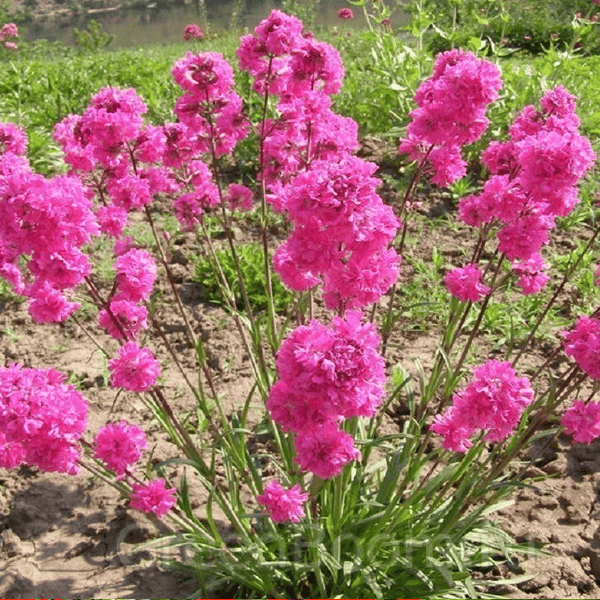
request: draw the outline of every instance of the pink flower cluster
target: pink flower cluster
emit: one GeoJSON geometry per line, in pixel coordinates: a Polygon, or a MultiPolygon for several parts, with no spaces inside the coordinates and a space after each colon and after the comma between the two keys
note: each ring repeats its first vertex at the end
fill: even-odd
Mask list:
{"type": "Polygon", "coordinates": [[[238,142],[247,136],[249,128],[248,122],[242,110],[242,100],[233,90],[233,70],[221,54],[212,52],[193,54],[189,52],[173,65],[172,74],[175,81],[185,92],[177,101],[174,110],[180,122],[189,127],[188,138],[193,131],[192,141],[197,150],[218,156],[230,153],[238,142]]]}
{"type": "Polygon", "coordinates": [[[9,40],[20,37],[19,36],[18,26],[13,23],[5,23],[0,29],[0,42],[6,49],[11,50],[16,50],[17,46],[14,42],[9,40]]]}
{"type": "Polygon", "coordinates": [[[336,50],[328,44],[316,41],[311,35],[303,33],[302,21],[274,9],[267,19],[263,20],[255,30],[255,34],[242,37],[237,53],[241,68],[249,73],[254,79],[253,88],[262,95],[274,95],[278,97],[277,110],[280,114],[279,118],[268,119],[259,133],[263,143],[262,177],[268,186],[276,192],[280,182],[289,182],[292,176],[306,168],[313,160],[334,157],[341,153],[354,151],[358,146],[356,123],[351,119],[336,115],[331,109],[330,95],[339,92],[344,73],[340,57],[336,50]]]}
{"type": "Polygon", "coordinates": [[[562,332],[564,340],[564,349],[566,354],[574,359],[578,365],[587,375],[593,379],[600,380],[600,321],[596,318],[583,315],[578,320],[574,328],[570,331],[566,331],[562,332]]]}
{"type": "Polygon", "coordinates": [[[14,469],[23,463],[43,470],[74,474],[79,471],[78,463],[81,456],[80,437],[87,426],[88,404],[84,397],[70,385],[65,383],[67,376],[52,369],[30,369],[18,364],[0,368],[0,468],[14,469]]]}
{"type": "Polygon", "coordinates": [[[147,206],[157,193],[177,191],[178,187],[173,175],[160,163],[167,150],[167,138],[163,127],[144,125],[143,115],[148,109],[135,90],[106,87],[93,96],[87,108],[82,115],[70,115],[54,127],[54,137],[62,147],[65,161],[100,199],[102,204],[96,212],[101,231],[117,239],[128,224],[128,215],[131,211],[140,210],[147,206]]]}
{"type": "MultiPolygon", "coordinates": [[[[242,109],[242,101],[233,88],[233,70],[221,54],[210,52],[195,54],[188,52],[185,57],[176,62],[172,70],[173,79],[185,91],[177,101],[174,110],[180,122],[165,125],[166,146],[163,156],[164,165],[174,170],[180,195],[174,200],[174,212],[179,222],[185,229],[192,230],[199,222],[204,211],[216,207],[221,201],[218,187],[214,183],[211,171],[200,158],[204,154],[208,154],[211,160],[222,155],[231,153],[239,141],[248,135],[249,123],[242,109]]],[[[232,197],[231,208],[251,209],[252,192],[240,185],[237,190],[231,190],[232,197]],[[236,198],[241,198],[240,204],[235,205],[236,198]]]]}
{"type": "Polygon", "coordinates": [[[591,401],[587,403],[580,400],[575,400],[572,406],[566,410],[561,420],[561,424],[565,429],[565,433],[572,435],[574,443],[589,444],[600,436],[600,403],[591,401]]]}
{"type": "Polygon", "coordinates": [[[499,442],[507,438],[517,426],[523,412],[527,406],[533,402],[534,392],[527,377],[517,377],[511,363],[490,360],[484,364],[475,368],[472,382],[465,388],[454,395],[452,405],[442,414],[435,417],[430,429],[444,437],[443,448],[456,452],[464,452],[472,445],[469,439],[478,429],[488,431],[484,439],[494,442],[499,442]]]}
{"type": "Polygon", "coordinates": [[[459,300],[463,302],[476,302],[485,296],[490,293],[490,288],[481,282],[482,274],[479,268],[476,264],[471,264],[461,268],[454,269],[445,276],[444,281],[450,293],[459,300]]]}
{"type": "Polygon", "coordinates": [[[96,457],[104,462],[108,468],[115,472],[117,478],[121,479],[131,472],[133,465],[140,459],[142,452],[146,447],[146,437],[144,431],[137,426],[124,421],[116,423],[109,423],[101,428],[96,436],[94,444],[94,452],[96,457]]]}
{"type": "Polygon", "coordinates": [[[163,478],[158,478],[145,484],[133,484],[130,499],[130,507],[147,513],[151,513],[160,518],[166,514],[176,503],[175,488],[167,488],[163,478]]]}
{"type": "Polygon", "coordinates": [[[28,140],[25,131],[21,128],[11,123],[0,123],[0,155],[9,152],[18,155],[23,155],[27,152],[28,140]]]}
{"type": "Polygon", "coordinates": [[[338,475],[345,464],[358,457],[359,453],[353,446],[352,436],[338,428],[342,420],[360,416],[373,417],[383,397],[385,378],[383,359],[377,350],[380,340],[372,323],[361,324],[361,314],[356,311],[348,311],[345,318],[335,317],[330,328],[313,319],[309,325],[297,327],[282,344],[276,362],[279,380],[272,388],[266,405],[273,419],[283,430],[295,433],[296,459],[301,467],[324,479],[338,475]]]}
{"type": "Polygon", "coordinates": [[[487,106],[496,99],[502,84],[498,67],[487,61],[479,59],[472,53],[457,49],[439,54],[436,59],[433,75],[418,88],[414,98],[418,108],[410,113],[412,120],[407,129],[407,137],[401,141],[399,149],[401,153],[408,153],[410,160],[424,162],[432,174],[431,181],[441,186],[449,185],[464,176],[466,172],[466,163],[461,155],[461,146],[475,142],[481,137],[489,123],[485,113],[487,106]]]}
{"type": "Polygon", "coordinates": [[[305,516],[303,505],[308,499],[309,493],[302,493],[299,483],[288,489],[284,489],[279,482],[273,480],[265,484],[263,494],[257,496],[257,501],[264,506],[272,520],[276,523],[281,523],[289,521],[297,523],[305,516]]]}
{"type": "Polygon", "coordinates": [[[101,309],[98,316],[100,325],[112,336],[118,339],[134,340],[141,330],[147,328],[147,309],[141,304],[148,300],[156,277],[156,266],[151,256],[145,251],[134,247],[122,238],[132,211],[141,210],[148,206],[155,195],[161,192],[175,192],[181,187],[172,173],[161,163],[167,152],[167,136],[163,127],[144,126],[143,119],[147,107],[134,90],[109,87],[103,89],[93,97],[83,115],[71,115],[55,126],[54,136],[63,148],[65,159],[79,179],[85,183],[90,196],[95,194],[101,203],[94,211],[101,232],[116,239],[115,252],[118,256],[115,263],[116,277],[114,292],[101,309]]]}
{"type": "Polygon", "coordinates": [[[142,392],[150,389],[155,385],[161,370],[160,363],[154,357],[151,351],[147,348],[141,348],[134,342],[127,342],[120,348],[117,356],[109,361],[108,365],[110,373],[110,380],[111,386],[137,392],[142,392]]]}
{"type": "Polygon", "coordinates": [[[498,248],[512,262],[514,271],[519,276],[518,285],[524,293],[535,293],[549,280],[543,271],[545,265],[539,253],[555,223],[556,217],[568,215],[578,201],[576,185],[585,175],[595,161],[595,155],[588,140],[578,133],[579,120],[575,113],[575,98],[559,85],[546,93],[540,102],[541,110],[526,106],[509,129],[509,140],[505,142],[492,142],[482,155],[482,160],[492,175],[485,185],[481,194],[469,196],[461,200],[459,207],[460,218],[469,225],[476,227],[495,222],[499,224],[498,248]]]}
{"type": "Polygon", "coordinates": [[[98,312],[98,321],[101,327],[114,339],[134,341],[140,332],[148,328],[148,311],[143,303],[149,301],[157,275],[157,268],[154,259],[146,250],[130,247],[125,241],[121,240],[126,246],[120,250],[114,265],[116,270],[115,281],[111,295],[105,306],[98,312]]]}
{"type": "Polygon", "coordinates": [[[337,14],[338,18],[339,18],[343,20],[353,19],[354,18],[354,14],[351,8],[348,7],[344,7],[339,9],[337,14]]]}
{"type": "Polygon", "coordinates": [[[360,308],[376,302],[388,290],[398,277],[400,259],[395,250],[387,247],[394,239],[399,223],[391,208],[383,203],[376,191],[379,181],[372,176],[377,166],[345,153],[339,160],[318,160],[313,162],[310,169],[298,175],[282,189],[278,200],[294,225],[293,233],[278,249],[274,257],[274,268],[287,286],[295,290],[307,290],[322,282],[326,306],[331,309],[347,309],[360,308]]]}
{"type": "MultiPolygon", "coordinates": [[[[118,480],[133,474],[133,467],[139,460],[147,444],[145,434],[142,429],[125,421],[121,421],[117,423],[109,423],[101,428],[96,436],[94,443],[94,456],[103,461],[108,468],[115,472],[118,480]]],[[[176,503],[175,488],[166,488],[164,479],[158,478],[145,484],[133,483],[130,498],[130,506],[135,509],[155,515],[160,518],[166,514],[176,503]]]]}
{"type": "Polygon", "coordinates": [[[15,126],[3,125],[0,129],[0,187],[0,275],[10,283],[15,293],[29,297],[29,312],[38,323],[62,322],[80,306],[69,300],[69,291],[76,287],[91,271],[91,262],[81,248],[99,233],[88,191],[77,177],[59,176],[49,179],[32,172],[26,158],[15,152],[25,152],[26,144],[23,133],[15,126]]]}
{"type": "Polygon", "coordinates": [[[267,120],[259,131],[263,156],[261,177],[270,193],[268,199],[278,211],[285,212],[295,227],[292,235],[278,250],[274,258],[274,267],[286,285],[301,292],[324,282],[325,305],[332,309],[358,308],[377,301],[396,280],[399,269],[399,258],[393,249],[387,249],[400,225],[391,209],[384,205],[376,190],[380,182],[373,176],[376,166],[350,154],[358,147],[356,122],[332,113],[330,95],[339,91],[344,73],[339,55],[330,45],[319,42],[302,31],[302,22],[275,9],[255,30],[254,35],[243,36],[238,52],[241,67],[254,78],[253,88],[262,95],[278,97],[276,106],[279,116],[267,120]]]}
{"type": "Polygon", "coordinates": [[[185,41],[200,40],[204,38],[204,32],[198,25],[194,23],[190,23],[184,28],[183,33],[183,37],[185,41]]]}

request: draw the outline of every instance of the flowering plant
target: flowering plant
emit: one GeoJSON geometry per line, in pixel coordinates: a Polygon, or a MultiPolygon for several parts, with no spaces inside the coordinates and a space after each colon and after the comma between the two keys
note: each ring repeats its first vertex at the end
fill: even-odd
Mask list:
{"type": "MultiPolygon", "coordinates": [[[[122,421],[106,424],[91,438],[86,434],[88,403],[57,371],[12,365],[0,369],[0,467],[14,468],[23,463],[70,474],[84,468],[118,488],[133,507],[169,523],[174,532],[166,541],[192,548],[194,560],[179,566],[197,579],[200,594],[225,592],[242,596],[431,597],[447,593],[477,597],[486,584],[471,577],[468,571],[513,548],[512,541],[486,518],[521,475],[508,466],[537,430],[543,418],[584,388],[587,376],[594,378],[598,316],[582,317],[573,331],[564,334],[566,353],[577,362],[561,382],[544,387],[516,367],[544,314],[513,361],[491,358],[465,372],[490,299],[512,284],[524,294],[535,294],[549,281],[541,253],[556,222],[577,205],[577,185],[596,160],[589,142],[579,134],[574,97],[561,87],[548,91],[536,106],[526,106],[510,128],[508,140],[493,142],[481,157],[490,174],[481,191],[460,200],[459,218],[476,232],[471,260],[447,272],[449,318],[431,365],[411,375],[386,353],[394,341],[392,327],[378,331],[378,323],[392,323],[398,277],[420,177],[445,186],[466,175],[463,147],[478,140],[488,125],[486,110],[502,86],[500,69],[468,52],[455,49],[437,56],[431,77],[420,86],[400,151],[417,164],[401,203],[393,208],[382,200],[376,166],[358,157],[358,124],[334,112],[331,96],[340,90],[344,72],[336,50],[305,32],[301,21],[276,10],[240,41],[237,57],[263,107],[259,122],[252,124],[235,89],[233,69],[218,52],[188,53],[174,64],[171,74],[182,92],[173,109],[178,121],[155,126],[144,123],[146,105],[134,90],[106,87],[94,95],[83,114],[69,116],[55,126],[54,136],[62,148],[69,173],[48,179],[34,172],[25,156],[26,135],[9,123],[0,127],[0,274],[28,303],[29,314],[38,324],[74,320],[96,339],[78,315],[83,293],[96,308],[98,349],[107,359],[110,386],[126,394],[138,393],[173,445],[173,455],[145,478],[136,468],[148,443],[140,426],[122,421]],[[173,235],[162,231],[155,201],[168,202],[182,234],[198,234],[201,250],[213,264],[227,310],[234,322],[254,381],[245,403],[228,410],[207,359],[206,341],[181,298],[172,267],[173,235]],[[232,225],[240,211],[252,211],[258,222],[267,302],[262,315],[252,309],[232,225]],[[194,355],[199,373],[189,374],[155,310],[157,282],[172,293],[188,353],[194,355]],[[225,181],[223,164],[252,131],[257,137],[260,161],[255,186],[225,181]],[[197,421],[185,421],[173,408],[161,379],[167,370],[178,372],[197,421]],[[240,299],[233,292],[219,261],[219,250],[208,226],[218,220],[239,281],[240,299]],[[99,236],[111,242],[113,271],[109,282],[99,278],[89,247],[99,236]],[[298,294],[295,306],[284,319],[275,309],[272,281],[276,276],[298,294]],[[131,236],[132,223],[142,215],[153,238],[145,246],[131,236]],[[286,223],[287,238],[272,244],[269,224],[274,218],[286,223]],[[191,479],[203,489],[201,511],[189,492],[191,479]],[[249,408],[254,399],[261,405],[260,422],[252,422],[249,408]],[[400,423],[386,420],[392,410],[401,411],[400,423]],[[182,468],[174,475],[165,471],[168,465],[182,468]]],[[[562,426],[578,442],[588,442],[600,433],[596,403],[576,400],[563,416],[562,426]]]]}
{"type": "Polygon", "coordinates": [[[13,40],[19,37],[19,33],[17,25],[13,23],[5,23],[0,29],[0,43],[8,50],[16,50],[18,47],[16,43],[13,40]]]}
{"type": "Polygon", "coordinates": [[[202,29],[198,25],[194,23],[189,23],[191,24],[186,25],[183,31],[183,39],[186,41],[196,40],[200,40],[204,38],[204,33],[202,29]]]}

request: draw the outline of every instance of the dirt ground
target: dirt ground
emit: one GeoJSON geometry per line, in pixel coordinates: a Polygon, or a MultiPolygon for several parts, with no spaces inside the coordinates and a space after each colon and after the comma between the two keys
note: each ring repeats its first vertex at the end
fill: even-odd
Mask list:
{"type": "MultiPolygon", "coordinates": [[[[150,551],[137,549],[137,545],[166,532],[141,514],[125,508],[126,504],[115,491],[83,472],[74,477],[40,473],[24,467],[15,472],[0,471],[0,564],[5,565],[0,576],[0,598],[187,598],[195,592],[193,584],[162,568],[150,551]]],[[[545,446],[529,474],[546,478],[517,492],[514,505],[498,514],[498,521],[520,541],[544,545],[545,554],[533,557],[521,556],[492,573],[505,578],[526,574],[533,578],[517,585],[498,585],[490,591],[514,598],[600,598],[600,495],[600,442],[589,446],[572,445],[569,440],[560,438],[545,446]]],[[[4,364],[19,362],[32,367],[51,367],[72,374],[91,405],[90,439],[105,421],[127,419],[147,429],[155,462],[171,455],[172,449],[153,424],[143,403],[134,395],[122,394],[115,400],[115,391],[106,386],[106,364],[90,340],[74,324],[36,325],[29,319],[24,305],[16,302],[0,302],[0,360],[4,364]]],[[[185,307],[196,333],[202,336],[209,350],[209,363],[217,388],[231,411],[243,402],[252,384],[248,362],[240,348],[234,325],[221,308],[203,303],[201,288],[191,280],[189,258],[196,248],[189,237],[182,239],[171,261],[185,307]]],[[[388,357],[389,364],[407,355],[420,357],[426,366],[436,344],[429,336],[403,335],[401,322],[393,350],[388,357]]],[[[192,368],[192,356],[185,349],[183,330],[172,306],[166,305],[159,313],[159,320],[166,324],[169,340],[179,353],[184,367],[192,368]]],[[[455,233],[438,228],[434,235],[422,237],[417,251],[428,257],[434,244],[451,262],[461,244],[455,233]]],[[[174,408],[181,413],[192,410],[191,398],[181,392],[181,382],[176,373],[167,372],[163,378],[168,397],[174,398],[174,408]]],[[[435,197],[422,209],[426,219],[452,209],[447,198],[435,197]]],[[[369,148],[366,155],[380,161],[392,173],[395,166],[369,148]]],[[[202,511],[203,496],[199,491],[195,505],[202,511]]],[[[240,242],[248,238],[250,232],[239,231],[240,242]]],[[[258,416],[264,407],[256,404],[253,409],[258,416]]],[[[166,358],[165,350],[156,349],[159,358],[166,358]]],[[[83,320],[93,330],[92,317],[83,320]]],[[[393,192],[387,189],[385,193],[393,202],[393,192]]],[[[183,561],[186,555],[174,555],[183,561]]]]}

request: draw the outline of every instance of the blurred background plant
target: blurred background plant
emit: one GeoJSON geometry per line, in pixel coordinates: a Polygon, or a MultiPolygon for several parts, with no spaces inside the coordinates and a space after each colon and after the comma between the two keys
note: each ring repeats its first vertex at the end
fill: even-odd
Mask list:
{"type": "Polygon", "coordinates": [[[553,46],[563,50],[570,48],[587,53],[596,53],[600,52],[597,21],[597,5],[589,0],[525,0],[521,2],[507,2],[502,0],[416,0],[406,4],[405,9],[412,15],[411,32],[417,39],[424,35],[428,49],[434,53],[456,47],[471,48],[481,40],[486,40],[489,53],[495,48],[508,48],[538,54],[553,46]]]}
{"type": "Polygon", "coordinates": [[[107,48],[114,40],[114,35],[107,33],[102,25],[98,21],[91,19],[87,24],[86,29],[80,30],[74,27],[72,31],[75,40],[75,44],[77,48],[83,51],[94,52],[107,48]]]}

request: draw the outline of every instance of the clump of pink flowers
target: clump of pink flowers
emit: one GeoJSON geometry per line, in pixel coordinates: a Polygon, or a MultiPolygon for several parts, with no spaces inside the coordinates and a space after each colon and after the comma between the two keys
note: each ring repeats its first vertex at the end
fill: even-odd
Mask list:
{"type": "Polygon", "coordinates": [[[309,493],[302,493],[300,485],[296,484],[290,488],[284,489],[278,481],[270,480],[264,487],[263,494],[257,495],[257,501],[264,506],[270,517],[276,523],[282,523],[290,521],[298,524],[305,515],[303,505],[308,499],[309,493]]]}
{"type": "Polygon", "coordinates": [[[238,142],[247,136],[249,129],[247,119],[242,110],[242,100],[233,88],[233,70],[221,54],[212,52],[196,54],[188,52],[186,56],[176,62],[172,69],[172,74],[175,81],[185,92],[176,102],[174,111],[180,122],[189,128],[184,132],[198,151],[218,156],[230,153],[238,142]]]}
{"type": "Polygon", "coordinates": [[[566,410],[561,420],[561,424],[565,429],[565,433],[572,435],[574,443],[589,444],[600,436],[600,403],[592,401],[586,403],[580,400],[575,400],[572,406],[566,410]]]}
{"type": "Polygon", "coordinates": [[[141,330],[147,329],[148,325],[147,319],[148,315],[148,311],[146,307],[131,301],[125,300],[112,300],[106,308],[100,310],[98,314],[98,323],[112,338],[119,339],[134,340],[141,330]]]}
{"type": "Polygon", "coordinates": [[[102,427],[97,434],[94,443],[94,451],[95,457],[103,461],[109,469],[115,472],[117,478],[121,479],[131,472],[132,467],[140,459],[142,452],[147,446],[145,432],[137,426],[124,421],[115,423],[110,423],[102,427]]]}
{"type": "Polygon", "coordinates": [[[554,227],[556,218],[568,215],[578,202],[577,183],[584,177],[596,159],[590,142],[578,132],[579,119],[575,112],[575,97],[559,86],[545,93],[540,102],[540,110],[531,105],[524,108],[509,129],[509,140],[504,142],[492,142],[482,155],[482,161],[488,168],[491,175],[480,194],[468,196],[460,201],[459,212],[461,220],[475,228],[497,223],[498,248],[512,264],[513,271],[519,276],[517,284],[526,295],[540,290],[548,280],[540,253],[543,246],[548,243],[550,229],[554,227]]]}
{"type": "Polygon", "coordinates": [[[167,488],[163,478],[158,478],[145,484],[133,484],[130,499],[130,506],[135,509],[148,513],[153,513],[156,517],[161,518],[171,510],[176,503],[175,488],[167,488]]]}
{"type": "Polygon", "coordinates": [[[338,11],[337,15],[339,19],[346,20],[352,19],[354,18],[354,14],[351,8],[347,7],[343,7],[338,10],[338,11]]]}
{"type": "Polygon", "coordinates": [[[110,380],[111,386],[137,392],[142,392],[150,389],[155,385],[160,373],[161,369],[159,361],[155,359],[150,349],[146,348],[140,348],[136,342],[131,341],[124,344],[119,350],[117,356],[109,361],[108,365],[110,373],[110,380]]]}
{"type": "Polygon", "coordinates": [[[24,130],[18,126],[11,123],[0,123],[0,155],[9,152],[16,155],[23,155],[26,153],[28,142],[27,136],[24,130]]]}
{"type": "Polygon", "coordinates": [[[55,471],[74,475],[80,470],[79,463],[82,452],[79,441],[87,426],[88,416],[88,401],[71,385],[66,383],[66,375],[52,369],[30,369],[18,364],[0,368],[0,468],[13,469],[24,463],[44,471],[55,471]]]}
{"type": "Polygon", "coordinates": [[[0,131],[0,243],[0,273],[11,285],[15,293],[29,297],[29,313],[39,323],[60,322],[66,320],[80,305],[70,299],[72,290],[88,276],[91,270],[91,261],[81,248],[99,233],[89,192],[78,178],[62,175],[49,179],[32,172],[27,159],[20,154],[26,150],[24,135],[19,128],[4,123],[0,131]]]}
{"type": "Polygon", "coordinates": [[[484,364],[474,369],[472,382],[453,396],[451,406],[441,415],[436,416],[431,428],[435,432],[444,437],[444,448],[456,452],[465,452],[472,444],[469,438],[478,430],[486,430],[485,440],[500,442],[507,438],[516,428],[523,412],[534,400],[534,392],[527,377],[518,377],[510,362],[490,360],[484,364]]]}
{"type": "Polygon", "coordinates": [[[377,192],[380,181],[374,177],[376,166],[350,154],[358,147],[356,122],[333,113],[329,96],[339,91],[344,73],[339,55],[334,48],[303,34],[300,20],[274,10],[256,29],[254,35],[243,36],[238,53],[241,68],[254,78],[253,89],[267,97],[276,96],[279,118],[268,119],[259,131],[263,156],[261,176],[269,192],[267,199],[277,211],[285,213],[294,227],[290,238],[280,246],[274,258],[274,268],[288,287],[303,292],[322,283],[326,306],[331,309],[361,308],[377,301],[391,286],[398,276],[400,259],[393,248],[389,248],[400,224],[390,207],[384,204],[377,192]]]}
{"type": "Polygon", "coordinates": [[[183,39],[186,41],[196,40],[200,40],[204,38],[204,32],[198,25],[194,23],[189,23],[191,24],[186,25],[183,31],[183,39]]]}
{"type": "Polygon", "coordinates": [[[433,75],[420,85],[414,97],[418,108],[409,113],[412,119],[408,126],[406,138],[401,141],[399,151],[409,155],[410,160],[417,161],[431,173],[430,182],[443,186],[448,185],[463,177],[466,172],[466,163],[461,155],[461,147],[476,141],[481,137],[490,122],[485,115],[487,106],[497,98],[502,84],[498,67],[492,63],[478,58],[472,53],[457,49],[438,54],[435,62],[433,75]]]}
{"type": "Polygon", "coordinates": [[[308,325],[296,328],[281,345],[276,362],[279,380],[272,388],[267,407],[273,419],[285,431],[293,432],[296,436],[297,463],[324,479],[338,475],[345,464],[359,457],[350,435],[338,428],[342,420],[360,416],[373,417],[383,397],[385,378],[383,359],[377,350],[380,340],[372,323],[361,323],[361,313],[348,311],[345,318],[335,317],[330,328],[313,319],[308,325]]]}
{"type": "Polygon", "coordinates": [[[490,292],[490,288],[481,282],[482,274],[477,264],[471,264],[461,268],[454,269],[447,274],[444,281],[451,294],[459,300],[463,302],[476,302],[486,296],[490,292]]]}
{"type": "Polygon", "coordinates": [[[579,317],[575,326],[572,330],[563,332],[564,344],[564,350],[567,355],[572,357],[576,362],[581,370],[585,372],[589,377],[596,380],[600,380],[600,321],[596,318],[583,315],[579,317]]]}
{"type": "Polygon", "coordinates": [[[325,302],[328,308],[360,308],[376,302],[398,278],[400,259],[394,249],[389,247],[395,236],[399,223],[391,208],[383,203],[376,191],[380,181],[372,176],[377,166],[345,153],[336,160],[319,160],[313,162],[310,169],[297,175],[280,193],[278,202],[294,224],[292,235],[279,248],[274,257],[274,268],[288,287],[299,291],[309,289],[322,282],[325,302]]]}
{"type": "Polygon", "coordinates": [[[18,46],[11,40],[15,39],[19,37],[19,33],[17,25],[13,23],[5,23],[0,29],[0,44],[3,44],[4,47],[9,50],[16,50],[18,46]]]}

